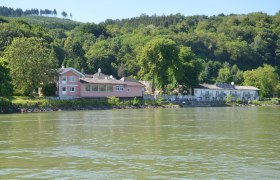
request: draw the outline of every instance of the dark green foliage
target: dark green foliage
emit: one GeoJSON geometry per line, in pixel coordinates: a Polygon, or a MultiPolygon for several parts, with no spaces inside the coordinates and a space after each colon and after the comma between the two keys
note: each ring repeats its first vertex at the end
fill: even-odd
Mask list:
{"type": "Polygon", "coordinates": [[[75,28],[74,31],[83,33],[87,33],[92,34],[97,38],[102,35],[106,38],[109,36],[108,32],[106,30],[105,26],[102,24],[88,23],[84,23],[86,24],[83,24],[75,28]]]}
{"type": "Polygon", "coordinates": [[[107,99],[77,99],[75,100],[50,100],[48,104],[53,107],[60,108],[68,108],[85,107],[96,107],[105,106],[109,106],[111,105],[108,101],[107,99]]]}
{"type": "Polygon", "coordinates": [[[56,94],[57,89],[56,84],[57,83],[49,83],[42,86],[42,92],[44,96],[55,96],[56,94]]]}
{"type": "Polygon", "coordinates": [[[15,9],[6,7],[4,6],[0,6],[0,16],[15,17],[28,16],[32,16],[47,15],[57,15],[56,10],[53,11],[48,9],[42,10],[41,8],[40,12],[38,9],[28,9],[24,11],[23,10],[19,8],[15,9]]]}
{"type": "Polygon", "coordinates": [[[105,25],[116,24],[117,24],[120,26],[129,26],[135,28],[141,25],[145,25],[146,26],[152,24],[156,26],[168,27],[172,25],[176,25],[177,23],[182,22],[185,18],[186,17],[180,14],[172,15],[164,16],[166,15],[161,16],[153,15],[154,16],[149,16],[145,14],[142,14],[141,16],[133,18],[127,19],[117,20],[113,20],[109,19],[105,21],[105,25]]]}
{"type": "Polygon", "coordinates": [[[0,96],[9,96],[13,94],[13,87],[11,81],[12,80],[9,73],[10,73],[10,71],[7,66],[7,64],[4,60],[0,58],[0,96]]]}
{"type": "MultiPolygon", "coordinates": [[[[280,58],[280,12],[273,16],[263,13],[254,13],[239,15],[234,14],[228,15],[221,14],[217,16],[192,16],[186,17],[180,14],[164,16],[149,16],[144,14],[139,17],[119,20],[107,20],[103,23],[81,23],[65,19],[38,16],[35,8],[29,11],[37,16],[10,17],[0,18],[0,57],[3,57],[3,53],[12,43],[16,38],[36,38],[43,39],[49,46],[59,66],[73,67],[80,71],[91,74],[97,72],[97,68],[101,68],[103,73],[117,77],[126,76],[131,76],[141,80],[154,80],[158,88],[171,90],[182,86],[182,89],[195,86],[199,83],[234,82],[238,85],[243,83],[243,72],[257,68],[265,64],[272,65],[279,74],[280,58]],[[163,42],[171,42],[172,46],[157,46],[163,48],[154,48],[154,53],[149,53],[152,42],[159,39],[163,42]],[[156,55],[159,61],[154,62],[156,55]]],[[[57,15],[56,10],[45,10],[38,11],[42,15],[57,15]]],[[[30,89],[22,87],[23,92],[30,89]]],[[[24,13],[17,9],[17,14],[24,13]]]]}
{"type": "Polygon", "coordinates": [[[15,38],[11,44],[4,52],[4,57],[8,65],[12,79],[13,84],[17,91],[17,92],[22,93],[26,92],[26,90],[30,90],[30,96],[36,88],[38,88],[41,83],[47,83],[54,80],[53,76],[56,76],[54,68],[57,68],[57,60],[54,52],[51,46],[43,39],[34,37],[28,38],[22,37],[24,38],[15,38]]]}
{"type": "Polygon", "coordinates": [[[10,99],[2,97],[0,97],[0,108],[8,107],[12,105],[12,101],[11,103],[10,99]]]}

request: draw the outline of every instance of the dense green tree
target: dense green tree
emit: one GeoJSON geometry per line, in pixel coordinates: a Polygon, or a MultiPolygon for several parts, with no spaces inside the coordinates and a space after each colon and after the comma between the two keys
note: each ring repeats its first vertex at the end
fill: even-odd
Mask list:
{"type": "Polygon", "coordinates": [[[76,41],[73,41],[73,39],[69,37],[68,37],[64,43],[65,57],[63,63],[65,66],[66,67],[72,67],[80,71],[84,70],[87,71],[87,65],[85,55],[85,53],[80,43],[76,41]]]}
{"type": "Polygon", "coordinates": [[[192,51],[190,47],[182,47],[181,49],[180,47],[179,58],[179,62],[177,65],[175,73],[176,73],[176,80],[179,85],[183,85],[183,87],[188,87],[188,88],[197,86],[199,83],[199,76],[201,72],[203,69],[203,64],[202,60],[198,59],[192,51]]]}
{"type": "Polygon", "coordinates": [[[0,96],[9,96],[13,94],[13,87],[11,82],[10,71],[8,67],[7,68],[7,63],[5,62],[3,58],[0,57],[0,96]]]}
{"type": "MultiPolygon", "coordinates": [[[[56,10],[38,9],[25,10],[0,7],[0,13],[8,13],[8,16],[26,16],[22,18],[16,18],[0,17],[0,58],[4,55],[4,51],[11,45],[14,39],[24,37],[29,38],[33,37],[41,39],[53,49],[52,53],[56,55],[60,65],[71,66],[87,73],[95,73],[99,67],[104,73],[116,76],[132,76],[140,79],[153,80],[151,71],[142,68],[154,62],[149,60],[142,64],[144,47],[147,48],[148,44],[157,39],[163,39],[173,41],[178,52],[177,62],[172,60],[156,62],[162,65],[150,69],[159,69],[155,81],[159,88],[165,89],[167,85],[171,90],[176,86],[184,87],[197,85],[197,75],[200,71],[199,82],[204,83],[214,83],[218,81],[234,82],[240,85],[243,81],[243,71],[255,69],[264,64],[268,64],[278,69],[280,65],[280,12],[272,16],[265,13],[236,14],[212,16],[185,16],[178,14],[174,15],[150,16],[144,14],[138,17],[119,20],[107,20],[103,23],[80,23],[66,19],[46,17],[38,17],[38,14],[44,16],[54,16],[56,10]],[[228,74],[230,70],[229,78],[221,79],[222,75],[228,74]],[[203,64],[202,72],[199,70],[203,64]]],[[[157,54],[164,54],[163,59],[167,59],[169,53],[173,54],[167,50],[157,54]]]]}
{"type": "Polygon", "coordinates": [[[86,55],[87,59],[87,64],[89,69],[89,73],[93,73],[97,72],[99,68],[101,69],[103,73],[112,75],[116,77],[117,75],[117,69],[118,67],[116,63],[117,63],[117,60],[115,52],[110,41],[102,40],[100,40],[92,46],[89,50],[86,55]]]}
{"type": "Polygon", "coordinates": [[[216,82],[219,83],[225,83],[230,84],[232,80],[232,75],[231,77],[230,69],[227,67],[223,68],[222,67],[219,71],[218,76],[216,82]]]}
{"type": "Polygon", "coordinates": [[[239,69],[237,65],[230,66],[224,65],[226,66],[220,69],[219,70],[218,76],[216,80],[216,83],[224,83],[231,84],[229,83],[234,82],[234,84],[236,84],[240,85],[243,81],[243,72],[240,70],[239,69]]]}
{"type": "Polygon", "coordinates": [[[201,73],[199,79],[200,82],[203,83],[215,83],[216,81],[216,79],[218,75],[219,70],[222,66],[222,64],[220,62],[216,61],[209,61],[205,63],[203,63],[204,68],[201,73]]]}
{"type": "Polygon", "coordinates": [[[142,77],[152,81],[153,84],[156,83],[158,87],[164,90],[167,86],[170,83],[174,82],[176,70],[178,69],[178,56],[179,50],[175,42],[169,39],[158,38],[154,38],[156,39],[153,39],[144,46],[143,49],[142,53],[140,57],[140,65],[141,69],[139,75],[142,77]]]}
{"type": "Polygon", "coordinates": [[[62,10],[61,14],[63,18],[67,18],[68,15],[67,12],[63,11],[62,10]]]}
{"type": "Polygon", "coordinates": [[[265,63],[265,65],[256,69],[244,72],[244,85],[249,85],[257,87],[260,89],[260,93],[261,97],[272,97],[274,92],[276,92],[276,89],[279,82],[279,76],[276,72],[276,69],[269,65],[266,65],[265,63]]]}
{"type": "Polygon", "coordinates": [[[57,91],[57,84],[54,82],[50,82],[52,83],[43,84],[41,88],[42,88],[42,94],[45,96],[55,96],[57,91]]]}
{"type": "Polygon", "coordinates": [[[47,42],[42,39],[34,37],[28,38],[15,38],[10,46],[6,49],[4,53],[4,57],[6,60],[10,69],[13,84],[16,89],[18,93],[24,93],[29,92],[31,95],[35,89],[39,87],[42,83],[44,84],[54,80],[51,76],[57,66],[57,60],[55,54],[53,50],[47,42]]]}
{"type": "Polygon", "coordinates": [[[240,70],[236,64],[235,64],[231,67],[230,74],[231,72],[232,80],[231,78],[232,82],[234,82],[236,84],[241,85],[243,82],[243,71],[240,70]]]}

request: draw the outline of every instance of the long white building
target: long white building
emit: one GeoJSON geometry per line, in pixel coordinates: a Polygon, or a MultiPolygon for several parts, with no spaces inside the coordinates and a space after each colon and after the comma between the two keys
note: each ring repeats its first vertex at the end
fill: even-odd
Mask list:
{"type": "Polygon", "coordinates": [[[255,87],[251,86],[237,86],[229,84],[225,84],[219,83],[221,84],[200,84],[199,88],[194,88],[194,95],[198,100],[207,101],[224,100],[228,97],[227,96],[231,95],[233,101],[234,100],[238,99],[245,100],[254,100],[259,98],[259,89],[255,87]]]}

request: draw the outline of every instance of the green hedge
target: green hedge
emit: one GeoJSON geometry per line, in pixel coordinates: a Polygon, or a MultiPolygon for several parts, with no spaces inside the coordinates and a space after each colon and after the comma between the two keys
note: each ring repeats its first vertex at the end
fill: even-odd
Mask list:
{"type": "Polygon", "coordinates": [[[4,97],[0,97],[0,107],[11,107],[12,105],[12,101],[11,103],[10,99],[4,97]]]}

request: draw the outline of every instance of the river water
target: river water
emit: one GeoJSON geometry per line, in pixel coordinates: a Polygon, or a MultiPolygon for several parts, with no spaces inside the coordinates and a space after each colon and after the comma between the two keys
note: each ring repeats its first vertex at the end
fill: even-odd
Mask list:
{"type": "Polygon", "coordinates": [[[218,108],[195,108],[161,109],[112,110],[90,111],[79,111],[0,115],[0,179],[137,179],[278,179],[280,175],[280,107],[222,107],[218,108]]]}

